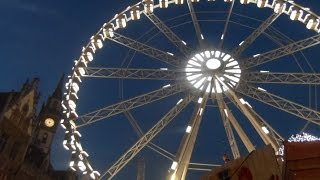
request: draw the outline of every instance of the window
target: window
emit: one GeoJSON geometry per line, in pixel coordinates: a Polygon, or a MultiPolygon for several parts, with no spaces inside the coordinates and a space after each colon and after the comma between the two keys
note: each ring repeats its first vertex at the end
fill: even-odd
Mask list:
{"type": "Polygon", "coordinates": [[[9,155],[9,159],[11,160],[15,160],[19,152],[19,150],[21,146],[21,144],[16,142],[13,144],[13,145],[12,149],[9,155]]]}
{"type": "Polygon", "coordinates": [[[4,134],[1,134],[0,137],[0,153],[4,150],[8,140],[8,135],[4,134]]]}

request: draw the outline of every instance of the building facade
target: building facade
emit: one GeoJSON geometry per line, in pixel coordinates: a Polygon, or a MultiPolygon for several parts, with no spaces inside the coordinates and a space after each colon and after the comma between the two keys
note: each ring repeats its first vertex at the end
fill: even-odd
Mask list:
{"type": "Polygon", "coordinates": [[[63,77],[62,77],[53,93],[42,106],[39,114],[35,113],[39,98],[38,86],[39,80],[35,79],[31,82],[26,82],[19,92],[4,92],[0,93],[0,180],[16,180],[59,179],[76,179],[75,174],[69,171],[55,171],[50,162],[51,145],[62,115],[61,104],[62,97],[63,77]]]}

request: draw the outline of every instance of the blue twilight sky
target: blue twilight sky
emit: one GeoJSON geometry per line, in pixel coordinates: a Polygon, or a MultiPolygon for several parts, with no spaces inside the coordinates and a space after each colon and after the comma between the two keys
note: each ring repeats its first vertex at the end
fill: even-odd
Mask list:
{"type": "MultiPolygon", "coordinates": [[[[41,102],[45,100],[51,93],[61,75],[70,73],[74,60],[78,58],[82,47],[97,30],[117,13],[139,1],[133,0],[92,0],[88,1],[80,0],[0,0],[0,27],[1,41],[0,46],[1,58],[0,91],[19,90],[27,78],[40,77],[41,102]]],[[[89,152],[91,161],[94,167],[101,172],[110,166],[137,140],[137,136],[124,116],[118,115],[107,120],[81,129],[83,146],[89,152]]],[[[221,155],[225,152],[231,154],[218,110],[210,106],[204,116],[191,162],[222,164],[221,155]]],[[[80,99],[78,109],[79,115],[120,101],[118,86],[119,80],[95,79],[85,79],[79,95],[80,99]]],[[[253,31],[250,27],[258,27],[260,22],[252,19],[244,18],[241,14],[262,20],[266,19],[272,12],[270,9],[259,9],[252,5],[240,5],[237,0],[234,9],[235,14],[232,16],[223,51],[229,52],[253,31]],[[238,24],[247,24],[250,28],[238,24]]],[[[216,13],[201,13],[197,15],[204,35],[211,47],[217,47],[222,33],[229,5],[220,0],[209,3],[203,1],[195,5],[196,11],[211,11],[216,13]]],[[[256,110],[263,117],[282,135],[287,138],[292,134],[299,132],[305,121],[246,97],[256,110]]],[[[194,104],[190,104],[168,127],[153,140],[170,152],[175,154],[192,111],[194,104]]],[[[176,49],[160,34],[156,35],[157,31],[146,17],[142,17],[139,22],[130,22],[127,28],[118,32],[130,37],[136,39],[149,30],[151,31],[140,39],[144,42],[153,37],[148,44],[163,50],[178,53],[176,49]]],[[[153,126],[183,95],[178,95],[132,110],[132,113],[145,132],[153,126]]],[[[320,96],[319,88],[312,87],[311,103],[309,100],[309,86],[275,85],[261,84],[260,86],[275,94],[285,97],[293,101],[315,108],[315,90],[320,96]]],[[[92,66],[120,67],[129,49],[111,42],[106,42],[103,50],[97,54],[92,66]]],[[[160,156],[149,149],[144,149],[137,157],[144,157],[146,161],[146,179],[163,179],[172,162],[160,156]]],[[[316,34],[307,30],[303,24],[290,21],[288,17],[283,15],[272,25],[287,36],[294,40],[299,40],[316,34]]],[[[157,89],[170,82],[161,81],[124,80],[123,97],[125,99],[157,89]]],[[[179,18],[165,22],[183,39],[195,49],[197,46],[190,16],[186,15],[179,18]],[[179,26],[174,26],[183,22],[187,22],[179,26]]],[[[53,145],[52,162],[56,169],[65,169],[68,165],[68,152],[63,149],[62,142],[63,131],[59,129],[53,145]]],[[[280,72],[302,72],[291,56],[287,56],[278,61],[266,64],[256,69],[280,72]]],[[[243,57],[265,52],[279,46],[265,36],[261,36],[244,52],[243,57]]],[[[262,142],[244,116],[234,106],[229,105],[256,147],[262,147],[262,142]]],[[[129,67],[157,68],[170,66],[137,53],[129,67]]],[[[187,5],[179,7],[174,5],[165,10],[156,9],[155,13],[164,21],[187,13],[187,5]]],[[[135,178],[136,168],[136,157],[114,178],[123,180],[135,178]]],[[[303,51],[317,73],[320,69],[320,62],[318,58],[319,45],[303,51]]],[[[320,3],[316,1],[296,0],[301,4],[320,14],[320,3]]],[[[311,72],[301,54],[297,53],[298,60],[304,71],[311,72]]],[[[320,137],[319,127],[311,125],[306,131],[320,137]]],[[[191,172],[186,179],[195,179],[201,176],[202,172],[191,172]]],[[[238,140],[242,155],[247,155],[243,144],[238,140]]]]}

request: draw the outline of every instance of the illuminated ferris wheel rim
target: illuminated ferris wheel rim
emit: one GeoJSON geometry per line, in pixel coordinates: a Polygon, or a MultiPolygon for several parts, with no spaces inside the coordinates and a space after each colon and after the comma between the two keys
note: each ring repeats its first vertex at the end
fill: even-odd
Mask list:
{"type": "MultiPolygon", "coordinates": [[[[144,0],[144,1],[137,3],[118,14],[101,28],[96,35],[92,36],[89,43],[83,49],[79,60],[77,60],[72,73],[66,85],[67,91],[65,98],[61,105],[65,108],[65,117],[61,122],[62,127],[66,130],[66,137],[63,144],[66,148],[72,150],[73,157],[78,157],[79,159],[70,162],[70,169],[79,170],[85,174],[89,174],[91,178],[95,179],[100,177],[100,174],[92,168],[88,160],[88,155],[82,148],[80,141],[81,134],[77,130],[77,126],[74,121],[78,116],[76,112],[76,100],[78,99],[77,94],[80,88],[81,78],[85,73],[84,68],[93,60],[93,56],[97,50],[103,47],[103,43],[107,38],[104,36],[112,36],[117,29],[126,27],[128,21],[140,19],[140,15],[144,12],[139,10],[140,6],[142,5],[147,13],[153,12],[153,8],[165,8],[173,3],[180,4],[183,0],[173,0],[169,1],[163,0],[161,4],[154,5],[152,0],[144,0]],[[131,16],[127,18],[128,11],[131,16]]],[[[270,4],[265,0],[249,1],[251,0],[239,0],[243,4],[256,3],[259,8],[265,7],[272,8],[277,13],[287,14],[292,20],[297,20],[305,24],[306,24],[307,29],[312,29],[319,33],[319,16],[312,12],[309,9],[296,4],[292,1],[287,1],[275,0],[270,4]]],[[[191,0],[191,2],[197,2],[200,0],[191,0]]],[[[232,0],[225,0],[225,2],[232,2],[232,0]]],[[[217,78],[217,80],[220,80],[217,76],[212,76],[217,78]]],[[[213,65],[211,69],[216,69],[213,65]]],[[[223,88],[228,88],[224,84],[223,88]]],[[[218,83],[225,84],[219,81],[218,83]]],[[[246,103],[243,99],[244,103],[246,103]]]]}

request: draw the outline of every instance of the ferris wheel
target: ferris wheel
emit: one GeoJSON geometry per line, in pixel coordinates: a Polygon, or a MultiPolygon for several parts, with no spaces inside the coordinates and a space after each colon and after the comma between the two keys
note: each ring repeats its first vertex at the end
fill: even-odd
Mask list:
{"type": "MultiPolygon", "coordinates": [[[[265,145],[271,144],[276,153],[285,139],[276,130],[268,120],[259,115],[258,110],[248,102],[253,99],[269,107],[284,111],[308,123],[320,125],[320,112],[314,109],[275,94],[268,91],[268,85],[273,84],[289,85],[293,87],[300,85],[308,86],[320,84],[320,74],[316,73],[304,55],[304,57],[313,72],[287,72],[285,67],[276,67],[283,71],[273,72],[259,67],[267,68],[269,64],[275,64],[281,58],[288,57],[296,61],[301,61],[294,54],[320,44],[320,17],[307,8],[290,1],[282,0],[224,0],[228,5],[228,12],[215,12],[215,1],[195,0],[144,0],[129,7],[104,24],[83,48],[79,57],[76,61],[66,84],[66,91],[62,106],[64,110],[64,117],[61,121],[61,125],[65,130],[65,137],[62,145],[72,153],[69,168],[93,179],[107,178],[111,179],[118,173],[144,148],[148,148],[165,157],[171,162],[166,177],[172,180],[178,180],[186,178],[190,165],[198,165],[202,163],[192,163],[191,159],[205,113],[215,108],[220,113],[214,115],[220,118],[234,159],[240,158],[241,152],[237,140],[241,141],[248,152],[254,151],[256,147],[239,121],[232,108],[237,109],[246,117],[248,126],[252,126],[265,145]],[[123,113],[128,119],[140,138],[125,153],[119,153],[117,161],[103,172],[98,172],[90,161],[89,154],[94,156],[81,142],[83,132],[87,126],[101,125],[107,119],[123,113]],[[97,78],[102,82],[109,83],[104,79],[127,79],[155,81],[171,82],[150,91],[80,115],[77,114],[77,107],[82,98],[79,94],[82,83],[85,84],[88,78],[97,78]],[[184,135],[179,143],[179,147],[175,155],[169,152],[159,144],[151,141],[189,106],[192,113],[185,125],[184,135]],[[152,103],[173,97],[180,97],[165,114],[158,118],[157,122],[147,131],[143,132],[130,111],[136,108],[142,109],[152,103]],[[137,61],[133,67],[128,66],[113,67],[109,65],[102,67],[90,66],[94,61],[99,50],[107,46],[111,49],[115,45],[121,45],[134,54],[129,61],[137,61]],[[287,20],[297,21],[299,26],[305,26],[308,37],[298,40],[292,40],[272,26],[278,19],[287,15],[287,20]],[[267,18],[261,22],[250,18],[258,24],[254,27],[233,21],[231,17],[249,18],[235,12],[236,6],[256,6],[257,12],[264,11],[269,13],[267,18]],[[212,41],[215,37],[204,29],[217,22],[223,23],[222,29],[217,42],[212,41]],[[241,40],[239,31],[231,30],[231,23],[248,28],[250,33],[241,40]],[[130,37],[125,35],[136,22],[136,28],[145,29],[147,33],[138,33],[141,37],[130,37]],[[269,44],[255,43],[262,36],[274,43],[267,49],[258,46],[269,46],[269,44]],[[172,12],[182,14],[166,21],[161,20],[160,16],[166,16],[172,12]],[[225,20],[215,20],[211,13],[223,13],[227,16],[225,20]],[[211,10],[198,12],[194,11],[200,4],[211,10]],[[259,53],[253,54],[246,52],[253,44],[259,53]],[[143,55],[142,60],[147,59],[151,62],[146,64],[140,60],[136,60],[136,54],[143,55]],[[235,36],[236,43],[227,43],[230,38],[235,36]],[[200,19],[199,16],[206,16],[210,19],[200,19]],[[180,28],[179,33],[175,33],[176,27],[180,28]],[[191,28],[183,28],[188,23],[191,28]],[[149,33],[148,39],[143,36],[149,33]],[[186,17],[191,19],[186,23],[186,17]],[[161,34],[162,40],[157,39],[161,34]],[[258,85],[264,84],[263,88],[258,85]]],[[[118,89],[118,84],[113,82],[107,87],[118,89]]],[[[129,91],[135,89],[134,83],[130,83],[129,91]]],[[[121,92],[126,91],[121,84],[121,92]]],[[[106,59],[112,58],[116,56],[109,55],[106,59]]]]}

